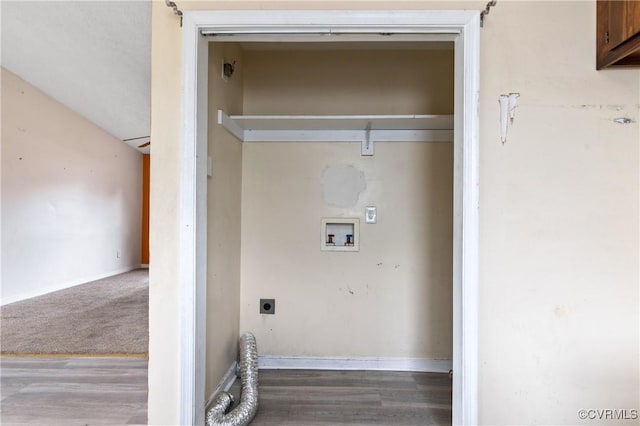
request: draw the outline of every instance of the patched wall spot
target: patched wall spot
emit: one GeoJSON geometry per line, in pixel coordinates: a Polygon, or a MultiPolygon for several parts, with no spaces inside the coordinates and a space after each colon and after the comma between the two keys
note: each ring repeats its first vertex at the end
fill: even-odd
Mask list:
{"type": "Polygon", "coordinates": [[[366,184],[364,172],[360,171],[352,165],[337,164],[328,166],[324,171],[321,180],[323,188],[323,196],[325,203],[339,207],[348,208],[356,206],[360,195],[366,188],[366,184]]]}

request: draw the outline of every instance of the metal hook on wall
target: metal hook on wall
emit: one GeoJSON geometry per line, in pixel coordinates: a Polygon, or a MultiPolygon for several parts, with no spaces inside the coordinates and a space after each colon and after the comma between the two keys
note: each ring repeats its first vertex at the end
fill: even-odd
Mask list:
{"type": "Polygon", "coordinates": [[[180,27],[182,27],[182,23],[183,13],[182,11],[178,9],[178,7],[176,3],[170,0],[165,0],[165,2],[166,6],[172,8],[175,15],[179,16],[180,20],[180,27]]]}
{"type": "Polygon", "coordinates": [[[481,12],[480,17],[480,26],[483,27],[484,25],[484,20],[485,16],[489,14],[492,7],[496,6],[497,0],[492,0],[487,3],[487,4],[484,10],[481,12]]]}

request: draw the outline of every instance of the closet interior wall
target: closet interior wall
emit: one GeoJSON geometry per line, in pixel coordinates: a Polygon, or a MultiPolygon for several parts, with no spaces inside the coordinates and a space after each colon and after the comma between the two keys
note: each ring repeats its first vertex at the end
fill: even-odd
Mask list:
{"type": "Polygon", "coordinates": [[[213,43],[210,49],[209,148],[213,158],[213,177],[209,179],[207,397],[234,360],[238,330],[255,333],[261,355],[289,357],[382,357],[409,359],[451,359],[452,335],[452,237],[453,143],[449,142],[376,142],[374,157],[361,157],[359,142],[240,142],[215,121],[218,108],[229,114],[355,115],[374,114],[453,114],[454,61],[453,48],[402,48],[374,49],[365,45],[291,44],[276,45],[213,43]],[[320,251],[320,223],[324,217],[360,218],[360,252],[320,251]],[[234,75],[225,83],[220,76],[222,57],[236,61],[234,75]],[[262,315],[259,311],[259,298],[276,298],[276,315],[262,315]],[[365,206],[377,206],[378,223],[364,224],[365,206]]]}
{"type": "Polygon", "coordinates": [[[233,77],[226,82],[220,78],[220,71],[223,58],[233,57],[242,63],[242,51],[237,44],[209,44],[209,77],[208,81],[209,97],[208,153],[212,162],[212,176],[208,178],[207,191],[207,288],[206,363],[205,398],[208,398],[227,372],[237,357],[237,345],[239,334],[240,297],[241,192],[243,148],[241,142],[220,126],[216,125],[216,111],[220,108],[235,114],[242,114],[243,90],[243,69],[239,66],[233,77]]]}

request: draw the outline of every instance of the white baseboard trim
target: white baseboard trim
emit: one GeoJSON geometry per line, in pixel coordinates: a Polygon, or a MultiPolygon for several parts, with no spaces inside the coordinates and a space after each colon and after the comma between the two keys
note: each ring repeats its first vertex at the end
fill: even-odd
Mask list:
{"type": "Polygon", "coordinates": [[[231,387],[237,378],[236,374],[237,366],[237,362],[234,361],[218,385],[207,400],[205,404],[205,410],[207,410],[214,399],[221,391],[228,391],[231,387]]]}
{"type": "Polygon", "coordinates": [[[293,357],[271,356],[259,356],[258,363],[259,369],[300,369],[323,370],[370,370],[393,371],[430,372],[447,373],[452,369],[452,360],[443,360],[420,358],[385,358],[363,357],[293,357]]]}
{"type": "Polygon", "coordinates": [[[37,289],[29,292],[7,297],[2,297],[0,300],[0,307],[12,303],[13,303],[65,289],[116,275],[141,268],[138,264],[114,270],[109,272],[82,278],[55,285],[37,289]]]}
{"type": "Polygon", "coordinates": [[[145,269],[149,269],[149,264],[142,264],[141,263],[140,268],[145,269]]]}

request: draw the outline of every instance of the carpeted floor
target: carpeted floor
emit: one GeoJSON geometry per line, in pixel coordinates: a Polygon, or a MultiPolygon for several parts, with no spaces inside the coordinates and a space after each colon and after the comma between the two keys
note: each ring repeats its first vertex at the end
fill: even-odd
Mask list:
{"type": "Polygon", "coordinates": [[[0,346],[2,354],[147,354],[148,347],[148,270],[140,269],[23,301],[0,307],[0,346]]]}

